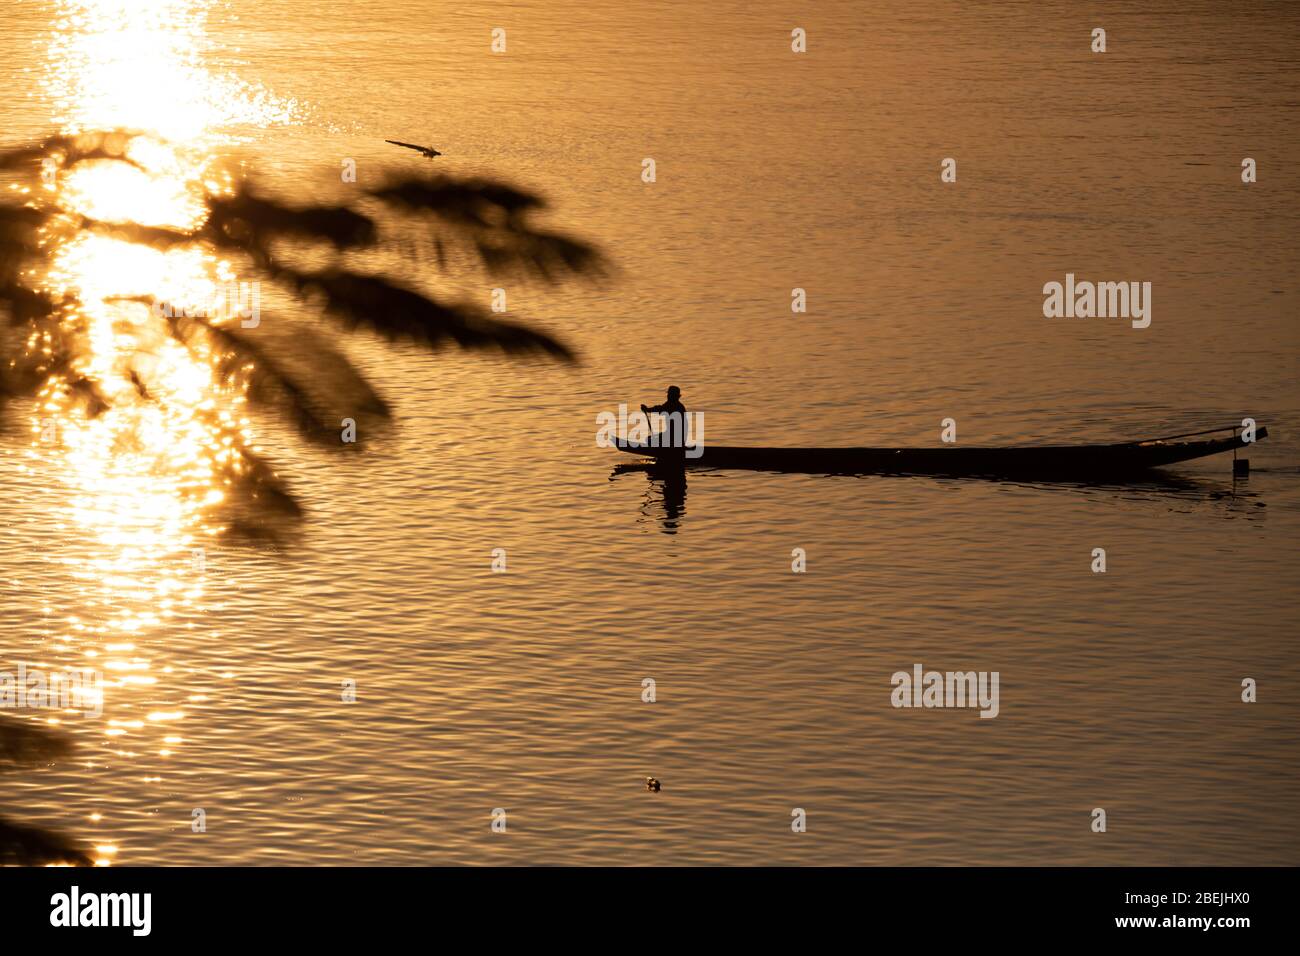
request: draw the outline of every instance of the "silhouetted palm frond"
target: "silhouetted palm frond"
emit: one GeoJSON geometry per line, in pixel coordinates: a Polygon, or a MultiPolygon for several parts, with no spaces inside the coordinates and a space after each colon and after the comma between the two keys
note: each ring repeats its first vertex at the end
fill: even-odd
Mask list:
{"type": "Polygon", "coordinates": [[[202,242],[205,237],[201,234],[165,227],[148,226],[125,222],[109,222],[88,218],[78,220],[77,226],[88,231],[111,238],[164,250],[202,242]]]}
{"type": "Polygon", "coordinates": [[[0,201],[0,243],[8,244],[15,243],[30,251],[35,248],[34,237],[36,230],[43,226],[50,216],[50,212],[31,205],[0,201]]]}
{"type": "Polygon", "coordinates": [[[474,248],[485,268],[494,275],[521,273],[552,283],[558,282],[565,274],[602,273],[606,270],[601,256],[593,246],[560,234],[534,231],[498,230],[473,238],[474,248]]]}
{"type": "MultiPolygon", "coordinates": [[[[68,837],[50,830],[14,823],[0,816],[0,865],[40,866],[54,864],[93,865],[91,858],[68,837]]],[[[0,764],[8,763],[18,766],[47,764],[68,755],[72,748],[70,738],[34,722],[0,717],[0,764]]]]}
{"type": "Polygon", "coordinates": [[[403,175],[391,179],[383,185],[368,191],[371,195],[409,211],[429,212],[449,222],[470,224],[487,228],[511,224],[522,225],[522,217],[527,210],[544,208],[546,203],[541,197],[500,183],[481,179],[458,180],[446,175],[422,176],[403,175]]]}
{"type": "Polygon", "coordinates": [[[318,337],[305,330],[298,330],[292,348],[303,361],[297,370],[289,367],[291,353],[282,336],[275,335],[284,354],[283,361],[272,354],[269,346],[255,340],[252,334],[213,324],[204,318],[179,316],[168,319],[177,339],[192,348],[205,342],[218,357],[216,370],[219,377],[241,378],[247,385],[247,396],[253,404],[277,411],[308,440],[333,447],[346,447],[339,442],[339,426],[343,417],[385,419],[390,415],[389,406],[353,365],[318,337]]]}
{"type": "Polygon", "coordinates": [[[464,349],[497,350],[509,354],[544,354],[570,361],[575,359],[574,353],[556,338],[522,325],[494,318],[484,310],[468,304],[444,304],[379,276],[336,270],[305,272],[283,269],[276,272],[276,278],[289,284],[305,297],[321,296],[325,313],[336,318],[347,329],[365,328],[393,341],[406,341],[432,348],[451,343],[464,349]]]}
{"type": "Polygon", "coordinates": [[[239,456],[231,462],[222,479],[223,489],[226,493],[223,514],[231,533],[246,541],[255,542],[287,543],[297,535],[303,514],[301,505],[269,463],[238,441],[234,446],[239,456]]]}
{"type": "MultiPolygon", "coordinates": [[[[390,226],[433,225],[433,260],[445,269],[450,246],[465,249],[491,274],[515,273],[549,282],[568,276],[601,274],[607,269],[603,255],[590,243],[531,225],[528,215],[546,206],[539,195],[489,179],[402,176],[359,196],[355,202],[308,204],[289,202],[245,182],[204,195],[205,213],[192,228],[93,219],[61,203],[58,188],[27,202],[0,201],[0,311],[9,319],[0,336],[0,400],[32,394],[58,374],[60,400],[74,402],[89,419],[105,413],[114,401],[169,402],[177,393],[165,383],[149,379],[157,365],[133,357],[155,355],[158,342],[167,337],[185,346],[197,361],[211,363],[222,394],[242,393],[254,407],[273,412],[312,442],[336,448],[351,447],[338,439],[344,418],[363,422],[366,436],[375,435],[390,415],[388,404],[350,361],[321,336],[282,318],[248,327],[184,309],[178,317],[151,307],[149,316],[122,322],[140,341],[136,352],[119,344],[113,390],[87,376],[86,309],[75,290],[59,302],[35,280],[51,247],[86,232],[164,251],[189,247],[238,260],[232,267],[242,280],[261,275],[283,285],[337,328],[371,331],[392,341],[574,361],[574,351],[556,336],[492,314],[475,303],[446,301],[425,289],[426,282],[398,279],[342,260],[327,268],[298,267],[294,252],[326,245],[339,260],[370,249],[386,250],[390,226]],[[136,389],[122,389],[123,377],[136,389]]],[[[271,466],[244,445],[225,417],[211,413],[232,531],[245,536],[275,536],[301,516],[301,510],[271,466]]],[[[120,131],[53,137],[40,144],[0,151],[0,171],[47,172],[87,160],[117,160],[142,168],[129,154],[134,133],[120,131]]],[[[151,305],[163,290],[123,289],[120,297],[151,305]]]]}
{"type": "Polygon", "coordinates": [[[16,282],[20,272],[30,256],[38,253],[41,243],[41,230],[47,221],[50,214],[34,207],[0,202],[0,300],[4,297],[3,287],[7,287],[16,282]]]}
{"type": "MultiPolygon", "coordinates": [[[[172,336],[192,351],[212,356],[215,376],[227,384],[242,384],[251,405],[272,411],[291,424],[308,440],[334,448],[341,447],[339,432],[342,419],[348,417],[374,425],[390,417],[390,406],[356,367],[319,334],[296,323],[285,329],[285,323],[269,321],[257,334],[217,323],[207,317],[186,315],[169,304],[144,296],[119,296],[109,301],[129,301],[144,305],[164,317],[172,336]]],[[[134,369],[138,390],[147,395],[154,388],[145,375],[134,369]]]]}
{"type": "Polygon", "coordinates": [[[35,293],[17,284],[0,287],[0,312],[8,312],[8,321],[0,325],[0,427],[4,424],[3,414],[8,401],[34,396],[52,375],[67,370],[69,348],[64,336],[65,330],[57,320],[59,306],[40,293],[35,293]],[[32,348],[30,342],[50,343],[48,354],[45,348],[32,348]]]}
{"type": "MultiPolygon", "coordinates": [[[[484,268],[493,274],[521,273],[553,283],[566,275],[603,275],[610,269],[604,257],[594,245],[560,233],[534,228],[527,220],[527,212],[546,207],[543,198],[503,184],[480,179],[460,180],[439,174],[431,177],[402,176],[370,191],[371,195],[404,212],[431,215],[450,228],[449,240],[465,242],[473,248],[484,268]]],[[[440,247],[438,257],[444,261],[440,247]]]]}
{"type": "Polygon", "coordinates": [[[0,817],[0,865],[13,866],[33,866],[62,865],[90,866],[94,865],[92,858],[70,838],[57,832],[41,828],[17,824],[0,817]]]}
{"type": "Polygon", "coordinates": [[[52,762],[65,756],[71,751],[71,741],[67,736],[32,721],[3,717],[0,721],[0,762],[18,765],[26,765],[52,762]]]}
{"type": "Polygon", "coordinates": [[[70,395],[74,400],[75,404],[84,409],[87,418],[93,419],[98,417],[110,408],[111,404],[95,381],[83,375],[77,375],[68,379],[67,386],[70,395]]]}
{"type": "Polygon", "coordinates": [[[9,324],[17,326],[37,320],[48,318],[54,314],[58,307],[56,303],[43,293],[35,292],[15,283],[0,286],[0,306],[4,307],[9,315],[9,324]]]}
{"type": "Polygon", "coordinates": [[[296,206],[254,194],[246,185],[229,196],[212,197],[209,201],[209,216],[203,234],[219,245],[234,245],[256,255],[261,263],[269,256],[269,241],[276,238],[289,238],[310,241],[326,241],[338,250],[368,247],[375,242],[377,231],[373,219],[344,206],[330,205],[296,206]]]}
{"type": "Polygon", "coordinates": [[[92,132],[54,136],[40,143],[0,151],[0,171],[19,170],[29,166],[41,167],[47,159],[53,159],[58,167],[66,167],[87,160],[106,160],[123,162],[143,170],[142,166],[125,154],[131,141],[142,134],[131,131],[117,130],[116,131],[92,132]]]}

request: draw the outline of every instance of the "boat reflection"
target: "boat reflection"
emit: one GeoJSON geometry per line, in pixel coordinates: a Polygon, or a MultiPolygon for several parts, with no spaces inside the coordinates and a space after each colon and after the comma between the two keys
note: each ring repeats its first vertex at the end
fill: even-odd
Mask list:
{"type": "Polygon", "coordinates": [[[687,491],[686,469],[662,466],[648,463],[627,463],[616,465],[610,477],[611,481],[621,475],[637,472],[645,474],[648,480],[648,486],[640,512],[646,520],[658,520],[661,524],[661,530],[666,534],[676,534],[680,528],[685,511],[685,503],[687,491]]]}
{"type": "MultiPolygon", "coordinates": [[[[1250,491],[1247,478],[1243,476],[1227,480],[1192,477],[1152,470],[1121,480],[1059,480],[1011,478],[992,476],[938,476],[864,472],[855,473],[769,468],[761,471],[771,474],[819,475],[825,477],[881,478],[942,483],[989,484],[1041,491],[1068,492],[1129,501],[1162,503],[1174,510],[1189,510],[1209,505],[1224,518],[1252,518],[1260,516],[1264,504],[1259,493],[1250,491]]],[[[623,475],[638,473],[645,475],[649,484],[641,509],[642,516],[659,519],[664,533],[675,534],[681,527],[687,488],[686,469],[644,461],[615,465],[610,476],[611,481],[623,475]]],[[[721,477],[735,470],[698,468],[691,470],[695,475],[721,477]]]]}

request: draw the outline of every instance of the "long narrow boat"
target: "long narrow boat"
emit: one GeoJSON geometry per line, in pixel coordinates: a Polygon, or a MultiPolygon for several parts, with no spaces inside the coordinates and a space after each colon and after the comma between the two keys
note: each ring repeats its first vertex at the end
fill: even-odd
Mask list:
{"type": "MultiPolygon", "coordinates": [[[[982,447],[948,446],[924,448],[871,448],[867,447],[773,448],[705,445],[698,457],[689,457],[680,449],[668,449],[617,440],[614,447],[621,451],[652,459],[659,465],[676,467],[755,470],[826,474],[875,474],[1031,478],[1067,480],[1107,478],[1138,474],[1158,467],[1250,447],[1235,431],[1230,437],[1183,441],[1176,440],[1230,430],[1225,428],[1141,441],[1107,444],[982,447]]],[[[1255,441],[1267,437],[1267,429],[1258,426],[1255,441]]]]}

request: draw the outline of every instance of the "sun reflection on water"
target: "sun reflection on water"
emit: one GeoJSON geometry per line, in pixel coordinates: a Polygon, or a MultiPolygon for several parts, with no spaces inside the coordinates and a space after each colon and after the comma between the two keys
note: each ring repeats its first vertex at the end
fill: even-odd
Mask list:
{"type": "MultiPolygon", "coordinates": [[[[157,686],[176,670],[166,662],[168,626],[192,627],[204,611],[205,554],[224,529],[218,510],[225,497],[223,475],[237,465],[238,447],[253,445],[242,385],[219,372],[218,356],[184,346],[168,334],[164,320],[140,298],[191,300],[232,277],[229,264],[195,247],[160,250],[89,231],[47,237],[48,268],[37,284],[56,298],[71,294],[78,305],[62,318],[78,347],[41,390],[31,418],[30,465],[56,477],[68,494],[58,521],[68,545],[64,553],[44,557],[78,582],[79,607],[50,610],[49,669],[90,666],[101,672],[104,750],[90,760],[137,755],[132,745],[163,760],[184,744],[176,726],[185,715],[176,702],[195,699],[192,686],[157,686]]],[[[213,0],[60,0],[56,6],[45,80],[63,133],[124,128],[140,135],[124,140],[123,159],[79,162],[42,187],[43,198],[72,213],[104,222],[191,229],[202,223],[205,194],[228,186],[212,155],[231,138],[231,124],[268,125],[294,121],[298,105],[206,67],[213,46],[206,27],[213,0]]],[[[114,844],[98,846],[101,864],[118,852],[114,844]]],[[[49,341],[32,340],[29,350],[50,352],[49,341]]]]}
{"type": "Polygon", "coordinates": [[[49,45],[47,87],[62,115],[57,119],[66,130],[126,128],[153,131],[172,142],[187,143],[219,136],[224,127],[244,123],[262,126],[296,121],[301,111],[296,101],[273,96],[262,88],[208,68],[215,51],[207,21],[218,0],[58,0],[54,21],[54,35],[49,45]]]}

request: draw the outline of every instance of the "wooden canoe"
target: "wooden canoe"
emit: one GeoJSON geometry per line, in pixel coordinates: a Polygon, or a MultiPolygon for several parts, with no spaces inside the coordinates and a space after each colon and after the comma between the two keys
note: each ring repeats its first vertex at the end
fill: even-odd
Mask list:
{"type": "MultiPolygon", "coordinates": [[[[1135,474],[1159,467],[1250,447],[1235,433],[1230,437],[1189,440],[1156,439],[1110,444],[977,447],[956,445],[924,448],[832,447],[810,448],[773,448],[705,445],[696,458],[681,449],[668,449],[616,440],[617,450],[655,460],[656,464],[697,468],[736,469],[829,474],[878,474],[1075,479],[1095,479],[1135,474]]],[[[1257,428],[1255,441],[1267,437],[1267,428],[1257,428]]]]}

